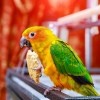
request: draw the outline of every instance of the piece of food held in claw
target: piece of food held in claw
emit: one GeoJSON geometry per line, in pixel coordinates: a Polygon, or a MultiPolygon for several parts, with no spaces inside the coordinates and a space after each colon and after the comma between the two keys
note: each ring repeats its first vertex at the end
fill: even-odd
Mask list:
{"type": "Polygon", "coordinates": [[[32,50],[28,50],[26,57],[27,64],[28,68],[29,76],[37,83],[39,83],[39,79],[42,74],[41,71],[42,66],[39,59],[37,54],[33,51],[32,50]]]}
{"type": "Polygon", "coordinates": [[[99,95],[95,89],[92,78],[88,72],[85,66],[70,45],[66,43],[61,40],[56,36],[54,34],[51,30],[45,27],[39,26],[35,26],[27,29],[22,33],[22,37],[20,41],[20,43],[21,47],[26,46],[30,47],[31,45],[32,47],[32,49],[37,53],[44,68],[44,73],[48,76],[49,76],[51,80],[54,84],[56,86],[52,87],[51,87],[45,90],[44,95],[47,95],[48,92],[52,90],[56,90],[60,91],[63,89],[67,89],[75,91],[83,95],[88,96],[97,96],[99,95]]]}

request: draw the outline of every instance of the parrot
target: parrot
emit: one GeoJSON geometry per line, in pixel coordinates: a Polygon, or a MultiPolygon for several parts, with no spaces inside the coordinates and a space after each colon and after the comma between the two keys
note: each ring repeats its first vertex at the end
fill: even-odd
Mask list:
{"type": "Polygon", "coordinates": [[[92,78],[90,74],[85,65],[77,54],[71,46],[67,43],[62,40],[56,36],[52,30],[46,27],[42,26],[31,26],[23,31],[20,41],[20,46],[22,47],[26,46],[30,48],[30,47],[37,53],[42,64],[44,68],[44,71],[45,75],[49,77],[50,79],[54,84],[54,86],[52,87],[50,87],[44,91],[44,95],[46,95],[51,91],[56,90],[60,91],[63,89],[73,90],[74,91],[83,95],[84,96],[99,96],[99,95],[94,86],[92,78]]]}

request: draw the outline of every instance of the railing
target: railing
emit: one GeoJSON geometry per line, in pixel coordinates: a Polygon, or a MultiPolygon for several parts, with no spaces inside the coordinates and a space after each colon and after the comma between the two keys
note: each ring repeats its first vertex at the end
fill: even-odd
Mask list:
{"type": "MultiPolygon", "coordinates": [[[[48,94],[46,95],[48,96],[44,97],[43,94],[46,88],[47,88],[49,87],[41,83],[37,84],[33,81],[30,79],[28,75],[24,75],[20,73],[19,73],[15,70],[13,70],[9,69],[6,77],[7,84],[7,88],[8,92],[12,93],[17,99],[14,98],[14,100],[74,100],[72,99],[76,100],[74,99],[84,100],[82,99],[87,100],[92,100],[90,99],[95,100],[100,100],[100,97],[94,97],[88,96],[84,97],[86,96],[78,97],[72,97],[68,95],[61,92],[56,91],[52,91],[48,94]]],[[[9,100],[11,99],[6,99],[9,100]]]]}

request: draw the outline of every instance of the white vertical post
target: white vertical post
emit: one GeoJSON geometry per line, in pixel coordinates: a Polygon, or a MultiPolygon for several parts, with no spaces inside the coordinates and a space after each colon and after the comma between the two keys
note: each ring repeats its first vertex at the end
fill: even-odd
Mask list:
{"type": "Polygon", "coordinates": [[[91,29],[87,28],[85,30],[85,63],[88,70],[90,71],[91,64],[92,56],[91,57],[92,53],[92,47],[91,49],[92,45],[92,39],[91,35],[90,30],[91,29]]]}
{"type": "MultiPolygon", "coordinates": [[[[88,70],[90,71],[91,69],[92,55],[92,38],[91,29],[87,28],[85,30],[85,62],[88,70]]],[[[92,8],[97,6],[98,4],[98,0],[92,0],[92,3],[91,0],[87,0],[87,8],[92,8]]],[[[97,19],[97,15],[93,15],[90,20],[92,21],[96,21],[97,19]]]]}

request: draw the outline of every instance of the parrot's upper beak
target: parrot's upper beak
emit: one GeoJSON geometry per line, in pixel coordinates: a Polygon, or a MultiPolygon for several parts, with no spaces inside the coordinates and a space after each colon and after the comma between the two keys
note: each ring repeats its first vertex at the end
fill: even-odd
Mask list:
{"type": "Polygon", "coordinates": [[[20,46],[21,48],[25,46],[30,47],[32,47],[29,41],[24,37],[23,36],[20,40],[20,46]]]}

